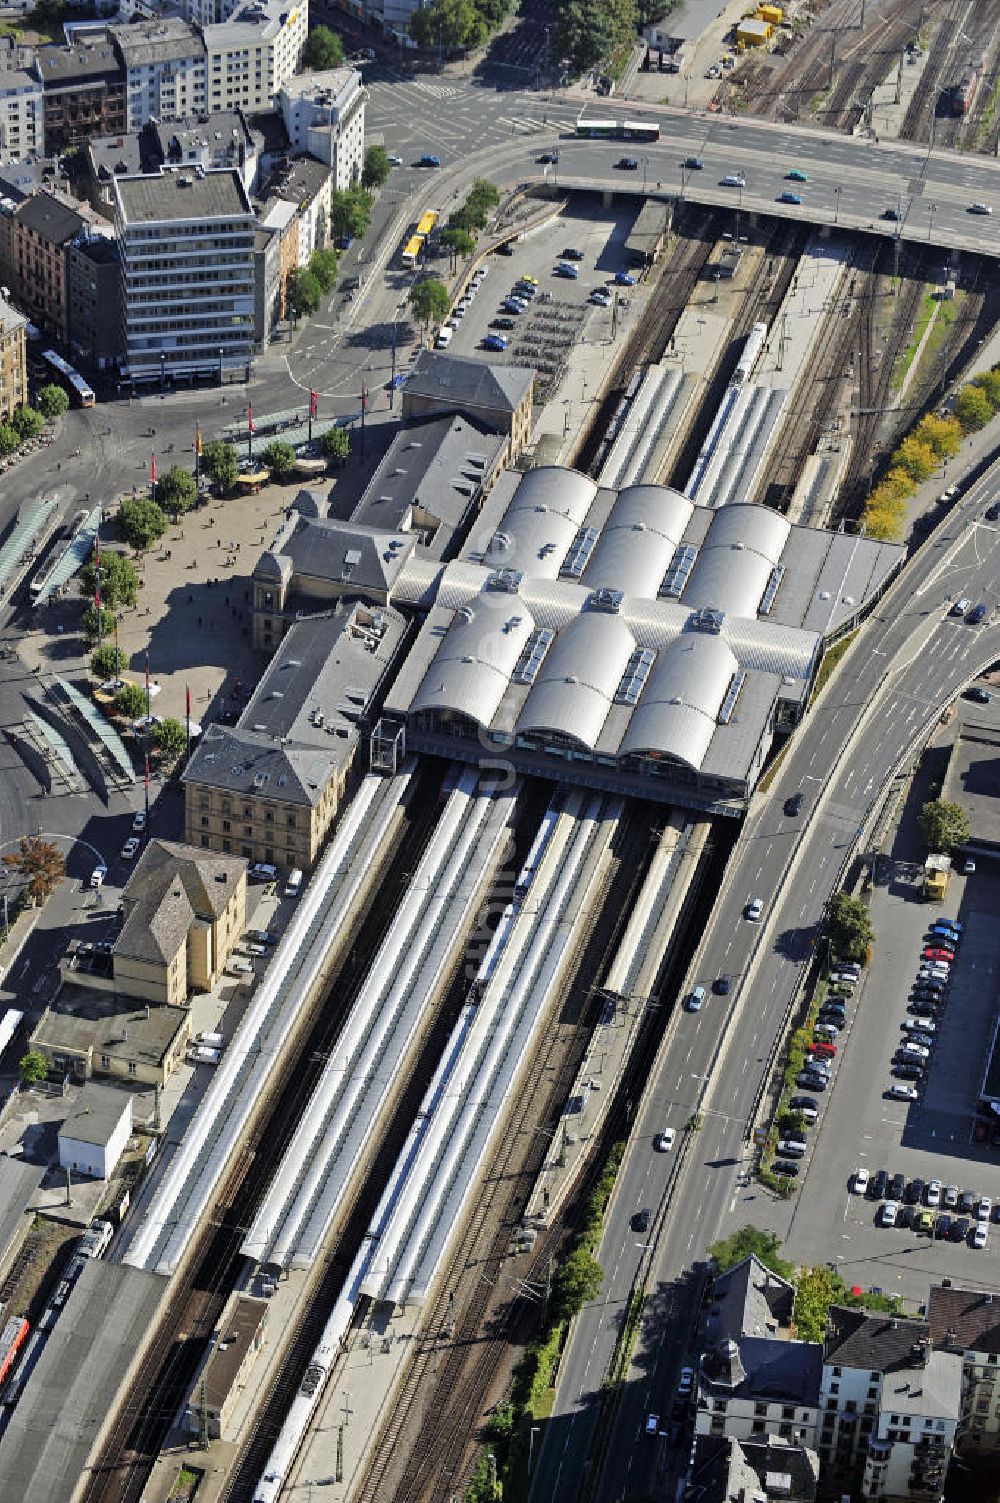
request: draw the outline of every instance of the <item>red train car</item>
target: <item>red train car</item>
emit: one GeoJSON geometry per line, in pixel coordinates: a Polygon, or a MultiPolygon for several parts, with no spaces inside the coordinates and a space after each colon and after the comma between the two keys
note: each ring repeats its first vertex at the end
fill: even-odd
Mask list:
{"type": "Polygon", "coordinates": [[[6,1323],[0,1336],[0,1384],[6,1379],[10,1372],[19,1351],[27,1337],[29,1330],[29,1323],[24,1317],[11,1317],[6,1323]]]}

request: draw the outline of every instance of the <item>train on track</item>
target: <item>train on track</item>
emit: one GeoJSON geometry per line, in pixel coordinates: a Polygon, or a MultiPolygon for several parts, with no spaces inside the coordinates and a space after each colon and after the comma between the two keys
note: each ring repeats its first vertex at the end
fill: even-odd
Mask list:
{"type": "Polygon", "coordinates": [[[965,68],[959,77],[946,88],[943,95],[944,112],[956,118],[965,117],[973,107],[983,74],[983,63],[979,62],[965,68]]]}

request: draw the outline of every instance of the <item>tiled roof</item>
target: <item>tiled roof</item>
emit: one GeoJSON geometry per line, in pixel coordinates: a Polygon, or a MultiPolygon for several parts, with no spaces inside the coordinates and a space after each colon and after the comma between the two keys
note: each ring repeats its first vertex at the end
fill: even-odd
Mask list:
{"type": "Polygon", "coordinates": [[[475,359],[450,356],[423,349],[418,356],[404,389],[405,395],[436,399],[443,402],[452,402],[460,409],[486,410],[497,409],[512,413],[517,410],[534,381],[533,369],[511,365],[489,364],[475,359]]]}
{"type": "Polygon", "coordinates": [[[931,1287],[927,1309],[931,1339],[934,1346],[996,1354],[1000,1354],[1000,1294],[951,1286],[935,1285],[931,1287]]]}
{"type": "Polygon", "coordinates": [[[863,1310],[833,1306],[829,1313],[825,1358],[827,1364],[888,1373],[899,1368],[908,1368],[919,1364],[919,1352],[927,1348],[920,1345],[929,1342],[930,1328],[927,1321],[906,1319],[900,1316],[880,1314],[872,1315],[863,1310]]]}
{"type": "Polygon", "coordinates": [[[123,898],[129,911],[114,948],[114,955],[166,964],[177,954],[196,918],[215,920],[224,910],[247,863],[241,858],[205,852],[181,843],[151,839],[124,889],[123,898]]]}

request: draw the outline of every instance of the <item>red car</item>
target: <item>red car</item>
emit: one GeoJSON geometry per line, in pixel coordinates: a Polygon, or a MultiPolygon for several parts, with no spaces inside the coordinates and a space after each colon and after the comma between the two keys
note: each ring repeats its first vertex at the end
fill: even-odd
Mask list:
{"type": "Polygon", "coordinates": [[[927,947],[922,952],[922,959],[943,962],[950,965],[954,958],[952,952],[941,948],[933,947],[927,947]]]}
{"type": "Polygon", "coordinates": [[[837,1053],[836,1046],[830,1043],[822,1041],[813,1041],[807,1048],[806,1053],[829,1058],[835,1057],[837,1053]]]}

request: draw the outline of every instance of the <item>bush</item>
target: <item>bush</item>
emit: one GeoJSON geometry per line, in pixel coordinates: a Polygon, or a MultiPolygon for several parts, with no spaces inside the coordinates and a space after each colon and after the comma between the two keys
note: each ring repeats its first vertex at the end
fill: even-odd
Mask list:
{"type": "Polygon", "coordinates": [[[37,393],[38,408],[47,419],[54,419],[62,415],[67,411],[69,404],[69,397],[62,387],[54,383],[49,383],[41,388],[37,393]]]}
{"type": "Polygon", "coordinates": [[[11,423],[3,421],[0,425],[0,457],[7,457],[15,452],[21,443],[17,432],[11,423]]]}
{"type": "Polygon", "coordinates": [[[30,1050],[19,1060],[19,1074],[22,1084],[29,1087],[45,1079],[48,1072],[48,1066],[46,1058],[40,1051],[30,1050]]]}
{"type": "Polygon", "coordinates": [[[347,428],[333,427],[322,433],[319,442],[326,458],[343,461],[350,455],[350,436],[347,428]]]}
{"type": "Polygon", "coordinates": [[[46,424],[42,413],[30,407],[25,406],[18,409],[14,412],[11,422],[22,443],[40,434],[46,424]]]}
{"type": "Polygon", "coordinates": [[[94,605],[90,605],[84,610],[81,622],[81,628],[89,641],[94,641],[101,637],[106,637],[113,634],[116,622],[116,618],[113,612],[102,606],[99,621],[97,609],[94,605]]]}
{"type": "Polygon", "coordinates": [[[91,672],[101,683],[118,678],[127,666],[128,662],[127,654],[112,643],[104,643],[91,655],[90,666],[91,672]]]}
{"type": "Polygon", "coordinates": [[[296,457],[295,451],[292,445],[284,441],[274,440],[266,446],[262,452],[261,458],[266,467],[271,471],[272,477],[280,481],[284,479],[292,472],[296,457]]]}
{"type": "Polygon", "coordinates": [[[146,696],[142,687],[132,682],[127,682],[116,692],[114,701],[115,707],[121,715],[130,720],[135,720],[145,715],[147,706],[146,696]]]}
{"type": "Polygon", "coordinates": [[[187,735],[185,726],[175,718],[167,717],[156,723],[151,727],[150,738],[160,755],[165,761],[174,762],[184,753],[187,743],[187,735]]]}

